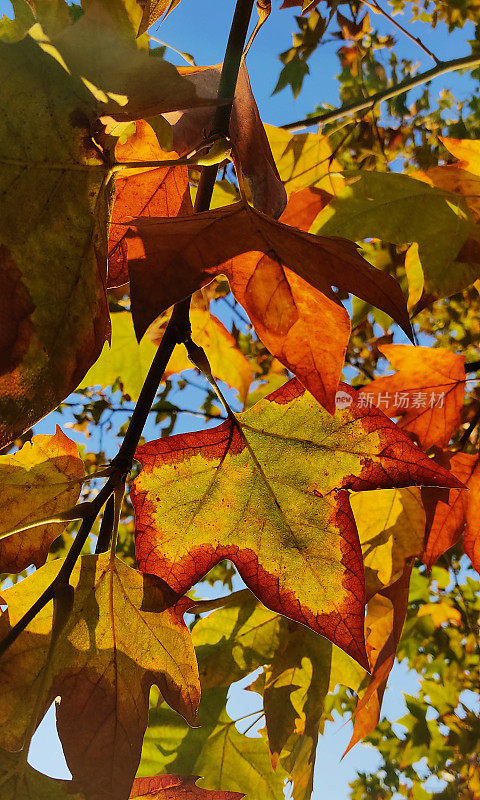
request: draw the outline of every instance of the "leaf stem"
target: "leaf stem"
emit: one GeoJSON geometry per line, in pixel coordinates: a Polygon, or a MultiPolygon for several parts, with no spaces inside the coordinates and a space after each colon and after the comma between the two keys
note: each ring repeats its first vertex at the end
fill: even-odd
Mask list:
{"type": "Polygon", "coordinates": [[[406,79],[394,86],[387,88],[368,97],[333,110],[320,113],[282,125],[283,129],[293,131],[317,124],[324,124],[365,109],[371,109],[378,103],[398,96],[408,91],[412,88],[422,85],[441,75],[454,71],[469,68],[473,68],[480,65],[480,56],[474,54],[464,57],[441,62],[434,67],[414,77],[406,79]]]}

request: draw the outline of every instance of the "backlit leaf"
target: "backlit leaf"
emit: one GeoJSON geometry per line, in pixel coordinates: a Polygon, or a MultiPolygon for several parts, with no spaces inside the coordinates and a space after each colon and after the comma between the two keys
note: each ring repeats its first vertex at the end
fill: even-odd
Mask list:
{"type": "MultiPolygon", "coordinates": [[[[0,678],[3,689],[0,701],[1,745],[12,752],[22,746],[37,702],[41,718],[55,697],[61,698],[57,711],[57,725],[68,766],[77,785],[88,796],[116,800],[128,798],[140,755],[143,735],[147,724],[149,688],[155,682],[167,701],[192,722],[199,697],[197,670],[189,633],[182,620],[186,602],[170,607],[176,596],[154,577],[141,574],[106,554],[98,556],[83,556],[74,569],[71,582],[75,589],[73,608],[54,650],[49,653],[52,622],[52,604],[45,607],[3,656],[0,665],[0,678]]],[[[2,600],[8,607],[0,619],[2,638],[52,581],[63,563],[61,559],[50,562],[25,580],[2,593],[2,600]]]]}
{"type": "Polygon", "coordinates": [[[334,157],[327,137],[320,134],[307,133],[293,134],[283,129],[266,124],[265,128],[269,142],[280,176],[288,195],[309,186],[316,186],[332,194],[338,193],[344,187],[344,180],[341,174],[343,168],[334,157]]]}
{"type": "Polygon", "coordinates": [[[452,454],[446,453],[437,453],[437,461],[451,469],[452,473],[467,487],[468,491],[452,489],[447,493],[429,489],[424,491],[428,524],[428,536],[422,560],[430,569],[440,556],[456,543],[460,536],[464,531],[464,548],[478,572],[480,565],[480,554],[478,550],[478,494],[480,490],[480,466],[478,456],[461,452],[452,454]]]}
{"type": "Polygon", "coordinates": [[[351,504],[358,530],[364,563],[367,599],[371,598],[376,592],[398,580],[403,572],[406,561],[413,557],[421,555],[424,543],[426,518],[420,495],[420,490],[416,488],[403,488],[401,489],[386,489],[370,492],[362,492],[351,495],[351,504]]]}
{"type": "Polygon", "coordinates": [[[453,432],[460,424],[460,416],[465,390],[465,356],[444,349],[403,345],[380,345],[379,350],[397,370],[397,374],[378,378],[361,390],[360,394],[366,402],[371,402],[381,408],[390,417],[400,417],[399,424],[402,429],[416,435],[422,447],[426,449],[434,445],[443,446],[447,445],[453,432]]]}
{"type": "MultiPolygon", "coordinates": [[[[229,137],[231,141],[234,160],[239,164],[241,174],[248,182],[255,207],[277,219],[285,208],[286,200],[285,190],[279,177],[277,169],[252,91],[245,62],[242,61],[237,82],[233,107],[229,125],[229,137]]],[[[173,125],[174,149],[182,155],[187,153],[200,144],[201,138],[198,132],[211,130],[213,122],[213,110],[206,108],[202,110],[186,111],[181,114],[167,114],[166,118],[173,125]]],[[[216,98],[220,79],[221,65],[207,67],[184,67],[179,69],[180,74],[186,76],[202,96],[210,97],[212,101],[216,98]]]]}
{"type": "Polygon", "coordinates": [[[52,54],[30,35],[16,44],[0,44],[0,161],[1,165],[0,254],[2,316],[0,380],[0,445],[4,445],[51,410],[73,390],[98,355],[109,330],[104,285],[106,266],[106,236],[110,190],[107,181],[107,168],[90,135],[90,122],[95,118],[95,101],[80,80],[69,74],[52,54]],[[29,114],[24,116],[24,101],[28,97],[29,114]],[[12,117],[23,121],[12,125],[12,117]]]}
{"type": "Polygon", "coordinates": [[[457,257],[462,246],[473,232],[473,222],[469,217],[464,199],[429,186],[406,175],[365,171],[360,173],[349,174],[349,183],[327,206],[316,221],[315,232],[322,235],[338,235],[357,241],[370,237],[378,237],[385,241],[400,245],[418,242],[418,252],[424,275],[426,291],[440,297],[448,296],[471,284],[480,274],[480,266],[473,264],[457,263],[457,257]]]}
{"type": "Polygon", "coordinates": [[[132,309],[137,337],[141,337],[152,321],[165,309],[210,281],[213,276],[222,273],[227,275],[234,295],[244,307],[263,341],[288,368],[296,372],[314,394],[329,410],[333,410],[335,393],[349,331],[348,315],[332,290],[334,285],[358,295],[391,314],[406,331],[410,330],[404,299],[398,284],[387,274],[376,270],[363,260],[352,243],[335,238],[314,236],[277,222],[241,202],[218,210],[175,219],[137,219],[132,227],[132,236],[127,240],[132,299],[132,309]],[[318,328],[320,318],[322,338],[311,336],[310,329],[318,328]]]}
{"type": "MultiPolygon", "coordinates": [[[[148,216],[174,216],[191,212],[192,208],[188,184],[188,174],[187,167],[167,167],[143,169],[122,170],[115,182],[115,199],[112,211],[108,244],[108,286],[116,286],[128,282],[128,272],[125,237],[127,232],[126,222],[135,217],[148,216]]],[[[135,133],[127,138],[125,143],[118,143],[115,150],[115,157],[118,162],[148,161],[177,159],[175,151],[165,152],[160,148],[157,137],[152,127],[143,120],[137,120],[135,133]]]]}
{"type": "Polygon", "coordinates": [[[136,456],[144,467],[134,485],[133,499],[137,520],[137,557],[141,570],[161,576],[178,592],[186,591],[224,557],[232,560],[246,583],[266,606],[311,627],[366,665],[363,636],[364,580],[360,547],[346,489],[360,490],[416,484],[456,485],[455,479],[434,464],[376,408],[362,410],[355,401],[355,392],[343,384],[343,392],[351,398],[351,404],[332,418],[296,380],[292,380],[237,418],[243,433],[230,420],[210,430],[161,439],[138,448],[136,456]]]}
{"type": "Polygon", "coordinates": [[[379,721],[382,701],[388,678],[394,663],[396,650],[402,631],[407,609],[409,584],[412,564],[405,565],[402,576],[397,581],[374,596],[368,604],[365,625],[367,649],[372,671],[368,686],[358,701],[354,716],[354,729],[346,753],[373,730],[379,721]]]}
{"type": "MultiPolygon", "coordinates": [[[[55,436],[41,435],[34,436],[31,443],[26,443],[17,453],[0,456],[0,534],[42,518],[50,517],[75,505],[80,493],[81,482],[85,474],[83,464],[79,457],[77,445],[65,436],[58,426],[55,436]]],[[[18,573],[33,563],[37,568],[45,562],[49,548],[65,527],[65,523],[53,523],[37,527],[0,539],[0,572],[18,573]]]]}
{"type": "Polygon", "coordinates": [[[140,777],[135,780],[129,800],[241,800],[245,795],[241,793],[226,791],[210,791],[197,786],[198,776],[187,777],[175,775],[160,775],[153,777],[140,777]]]}
{"type": "Polygon", "coordinates": [[[138,31],[138,35],[142,34],[165,14],[165,17],[179,4],[180,0],[137,0],[138,4],[143,7],[143,16],[138,31]]]}

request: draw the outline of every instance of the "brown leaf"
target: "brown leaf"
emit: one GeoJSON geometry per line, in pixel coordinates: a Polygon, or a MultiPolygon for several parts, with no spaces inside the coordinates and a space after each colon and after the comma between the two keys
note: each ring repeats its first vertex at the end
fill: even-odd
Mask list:
{"type": "Polygon", "coordinates": [[[195,776],[161,775],[153,777],[140,777],[135,779],[130,796],[130,800],[241,800],[245,795],[240,793],[220,790],[216,791],[203,789],[196,785],[199,778],[195,776]]]}
{"type": "Polygon", "coordinates": [[[234,295],[244,306],[265,345],[290,369],[298,374],[319,401],[332,411],[349,333],[349,316],[332,290],[332,285],[353,293],[391,314],[408,332],[409,324],[404,299],[398,284],[388,274],[376,270],[360,257],[354,244],[338,238],[314,236],[273,220],[242,202],[218,210],[170,220],[141,219],[135,221],[128,243],[128,253],[132,300],[132,309],[137,337],[141,337],[151,322],[167,308],[208,282],[219,273],[227,274],[234,295]]]}
{"type": "MultiPolygon", "coordinates": [[[[243,175],[249,183],[254,205],[259,210],[275,218],[280,216],[286,206],[286,194],[275,164],[268,141],[252,92],[246,66],[243,60],[240,67],[229,128],[229,133],[235,162],[240,166],[243,175]]],[[[214,112],[210,109],[206,108],[201,110],[185,111],[181,114],[165,114],[166,119],[173,124],[173,148],[183,156],[200,144],[202,128],[207,134],[212,130],[214,112]]],[[[210,67],[202,67],[180,68],[179,73],[187,77],[202,97],[216,98],[220,78],[221,64],[210,67]]]]}
{"type": "Polygon", "coordinates": [[[143,14],[138,33],[138,37],[145,32],[157,21],[164,15],[164,20],[173,9],[179,4],[180,0],[137,0],[138,4],[143,8],[143,14]]]}

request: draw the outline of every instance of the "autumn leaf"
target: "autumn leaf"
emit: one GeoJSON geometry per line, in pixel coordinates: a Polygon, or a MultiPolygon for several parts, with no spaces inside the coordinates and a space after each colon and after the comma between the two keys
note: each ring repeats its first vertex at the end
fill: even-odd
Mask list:
{"type": "MultiPolygon", "coordinates": [[[[275,218],[279,217],[286,205],[286,196],[253,95],[245,62],[242,60],[239,72],[229,126],[229,134],[234,160],[238,164],[240,175],[245,178],[250,188],[254,206],[263,212],[275,218]]],[[[200,111],[196,109],[192,111],[187,110],[182,113],[166,114],[165,118],[173,125],[173,148],[183,156],[199,145],[199,130],[211,131],[213,123],[213,113],[211,109],[206,108],[200,111]]],[[[184,67],[179,69],[180,74],[187,77],[201,95],[213,99],[217,97],[220,78],[221,64],[209,67],[184,67]]]]}
{"type": "MultiPolygon", "coordinates": [[[[188,171],[186,166],[176,166],[140,169],[127,169],[121,172],[115,182],[115,199],[112,211],[108,244],[108,285],[112,287],[128,282],[128,272],[125,237],[127,230],[126,223],[135,217],[148,216],[174,217],[178,215],[191,213],[192,209],[188,181],[188,171]]],[[[119,140],[115,149],[115,158],[119,162],[174,160],[179,156],[173,151],[165,152],[160,148],[157,137],[152,127],[145,120],[137,120],[135,133],[129,136],[123,144],[119,140]]]]}
{"type": "Polygon", "coordinates": [[[136,455],[143,467],[132,492],[137,528],[136,551],[141,570],[161,576],[176,592],[185,592],[222,558],[232,559],[246,584],[266,606],[304,624],[324,635],[367,667],[363,642],[364,579],[361,551],[346,489],[362,490],[416,484],[459,485],[447,472],[437,467],[377,409],[362,410],[355,400],[355,392],[343,384],[343,390],[353,403],[332,418],[295,379],[238,417],[241,431],[229,420],[215,429],[161,439],[138,448],[136,455]]]}
{"type": "Polygon", "coordinates": [[[180,0],[137,0],[138,4],[143,7],[143,12],[141,21],[138,32],[139,37],[143,33],[165,14],[164,18],[179,4],[180,0]]]}
{"type": "Polygon", "coordinates": [[[176,800],[240,800],[246,795],[235,792],[206,790],[197,786],[198,776],[187,777],[175,775],[159,775],[154,777],[139,777],[134,782],[130,800],[176,800]]]}
{"type": "MultiPolygon", "coordinates": [[[[131,314],[125,311],[112,314],[112,346],[105,345],[101,355],[82,382],[83,386],[99,385],[105,388],[119,379],[124,392],[133,400],[137,400],[144,381],[154,357],[169,317],[159,318],[151,327],[139,344],[136,339],[131,314]]],[[[192,308],[190,314],[193,340],[204,349],[209,360],[214,376],[239,390],[240,398],[244,403],[252,378],[252,369],[248,361],[238,348],[234,338],[219,320],[204,309],[192,308]]],[[[195,368],[182,345],[175,349],[164,373],[165,377],[195,368]]]]}
{"type": "Polygon", "coordinates": [[[478,541],[478,508],[477,496],[480,489],[480,469],[478,456],[460,452],[454,454],[437,452],[436,461],[448,468],[467,487],[468,491],[452,489],[447,493],[431,489],[423,490],[427,513],[427,526],[428,536],[422,558],[428,569],[449,549],[457,542],[463,531],[464,535],[464,549],[478,572],[480,565],[480,555],[478,541]]]}
{"type": "MultiPolygon", "coordinates": [[[[196,662],[189,635],[182,618],[186,602],[170,607],[176,596],[154,577],[141,574],[107,554],[98,556],[83,556],[74,569],[70,583],[75,587],[73,608],[62,633],[52,652],[50,648],[52,621],[52,606],[44,607],[2,657],[0,671],[3,692],[0,701],[1,747],[13,751],[21,749],[34,712],[41,718],[55,697],[60,696],[61,701],[57,708],[57,726],[68,766],[77,785],[86,795],[117,800],[128,797],[139,760],[143,736],[147,723],[149,689],[157,683],[166,701],[192,722],[199,697],[196,662]]],[[[0,619],[2,639],[57,575],[64,560],[58,559],[47,564],[25,580],[2,593],[2,600],[8,607],[0,619]]]]}
{"type": "Polygon", "coordinates": [[[84,794],[78,792],[72,781],[54,779],[43,774],[32,768],[27,762],[27,753],[23,750],[17,753],[10,753],[0,749],[0,783],[2,800],[56,800],[87,800],[84,794]]]}
{"type": "MultiPolygon", "coordinates": [[[[367,600],[383,588],[396,582],[402,575],[406,562],[413,557],[420,557],[424,546],[426,517],[420,494],[420,490],[416,488],[403,488],[399,489],[386,489],[352,494],[350,500],[359,535],[363,555],[367,600]]],[[[450,490],[460,493],[464,494],[464,490],[450,490]]],[[[428,493],[438,491],[433,489],[427,489],[428,493]]]]}
{"type": "Polygon", "coordinates": [[[464,356],[444,349],[403,345],[380,345],[379,350],[398,371],[395,375],[377,378],[360,391],[360,395],[367,403],[371,402],[381,408],[388,416],[399,417],[399,424],[402,429],[415,435],[423,448],[427,449],[433,445],[447,446],[453,432],[460,424],[460,416],[465,390],[465,381],[464,356]]]}
{"type": "Polygon", "coordinates": [[[308,800],[313,790],[313,780],[316,751],[325,698],[329,689],[332,661],[332,644],[301,625],[283,619],[280,623],[281,639],[273,660],[265,675],[265,686],[263,694],[266,725],[273,766],[277,766],[279,758],[293,781],[293,800],[308,800]]]}
{"type": "Polygon", "coordinates": [[[281,128],[266,124],[265,128],[269,143],[282,181],[288,196],[292,193],[309,186],[320,188],[332,194],[337,194],[344,186],[345,182],[341,174],[342,168],[339,162],[335,159],[327,137],[317,133],[309,133],[293,134],[281,128]]]}
{"type": "Polygon", "coordinates": [[[57,512],[66,510],[74,506],[79,497],[82,480],[85,474],[82,461],[79,456],[77,445],[65,436],[57,425],[56,435],[38,435],[33,437],[31,443],[26,443],[17,453],[0,456],[0,573],[19,573],[31,564],[38,568],[44,564],[51,544],[61,533],[66,523],[47,524],[2,538],[1,533],[53,515],[57,512]]]}
{"type": "Polygon", "coordinates": [[[410,331],[403,295],[398,285],[389,275],[376,270],[363,260],[353,245],[335,238],[313,236],[271,219],[240,201],[223,209],[170,220],[136,219],[128,245],[133,317],[137,338],[141,337],[152,321],[165,309],[210,281],[213,276],[222,273],[227,275],[233,294],[245,308],[257,332],[271,352],[304,381],[320,402],[332,411],[349,331],[348,315],[332,290],[333,285],[354,293],[390,313],[406,331],[410,331]],[[310,347],[310,330],[318,327],[318,319],[322,320],[322,337],[315,336],[310,347]],[[305,336],[305,323],[309,328],[309,336],[305,336]]]}
{"type": "Polygon", "coordinates": [[[216,610],[196,623],[192,630],[192,639],[196,651],[202,688],[202,696],[197,719],[200,727],[192,728],[163,704],[153,704],[150,711],[149,725],[145,736],[139,773],[142,777],[160,772],[191,773],[205,775],[204,785],[211,790],[233,790],[246,793],[249,800],[278,800],[282,795],[286,774],[280,764],[275,772],[271,766],[267,742],[260,738],[246,736],[239,733],[233,720],[225,710],[227,691],[232,681],[238,680],[272,659],[279,641],[279,617],[258,603],[252,595],[242,592],[241,600],[238,595],[227,599],[227,606],[216,610]]]}
{"type": "Polygon", "coordinates": [[[352,735],[344,755],[375,728],[380,718],[381,706],[388,678],[395,660],[395,655],[404,624],[407,608],[409,586],[412,563],[407,563],[400,578],[396,582],[382,590],[372,598],[368,604],[365,625],[367,649],[372,671],[368,686],[359,699],[354,714],[354,727],[352,735]]]}
{"type": "Polygon", "coordinates": [[[425,291],[439,297],[446,297],[473,283],[480,273],[479,264],[460,263],[457,257],[462,247],[474,231],[474,223],[469,217],[465,200],[457,195],[433,188],[406,175],[365,171],[346,175],[347,185],[326,207],[316,221],[315,232],[322,235],[337,235],[356,241],[371,237],[377,237],[385,241],[400,245],[417,242],[419,258],[424,275],[425,291]],[[428,216],[423,212],[428,207],[428,216]]]}
{"type": "Polygon", "coordinates": [[[418,611],[418,617],[428,616],[431,618],[433,623],[436,628],[440,627],[444,623],[459,624],[461,620],[461,614],[459,610],[453,607],[446,602],[439,601],[441,602],[423,604],[418,611]]]}
{"type": "Polygon", "coordinates": [[[134,120],[193,106],[213,104],[210,97],[198,97],[193,83],[180,75],[177,69],[166,60],[150,56],[148,51],[139,48],[132,22],[125,13],[125,5],[117,15],[118,6],[96,1],[89,2],[84,14],[72,25],[66,27],[51,40],[70,72],[83,80],[90,88],[97,101],[97,116],[109,115],[116,119],[134,120]]]}
{"type": "Polygon", "coordinates": [[[0,383],[0,446],[6,444],[51,410],[73,390],[100,352],[109,330],[104,284],[106,267],[106,230],[111,192],[107,180],[107,168],[90,135],[90,123],[95,117],[94,99],[80,81],[66,71],[31,35],[16,44],[0,44],[0,106],[4,123],[0,130],[0,160],[2,164],[0,224],[0,264],[2,287],[2,309],[0,383]],[[22,125],[6,124],[12,115],[22,119],[22,125]],[[29,96],[29,115],[24,115],[23,100],[29,96]]]}

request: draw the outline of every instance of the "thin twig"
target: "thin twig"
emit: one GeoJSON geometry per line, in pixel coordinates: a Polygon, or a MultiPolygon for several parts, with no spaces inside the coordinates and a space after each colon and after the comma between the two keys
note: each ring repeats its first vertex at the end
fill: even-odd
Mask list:
{"type": "Polygon", "coordinates": [[[370,8],[373,12],[383,16],[407,37],[419,47],[420,47],[425,54],[434,60],[437,65],[441,64],[441,62],[431,50],[425,46],[423,42],[412,34],[390,15],[374,0],[362,0],[363,4],[370,8]]]}
{"type": "Polygon", "coordinates": [[[323,124],[334,121],[344,116],[350,115],[365,109],[371,109],[378,103],[398,96],[416,87],[429,82],[434,78],[449,72],[480,66],[480,56],[472,55],[443,62],[428,70],[414,77],[406,79],[394,86],[375,93],[368,98],[359,100],[330,111],[321,112],[299,120],[282,125],[283,129],[292,131],[318,124],[323,124]]]}

